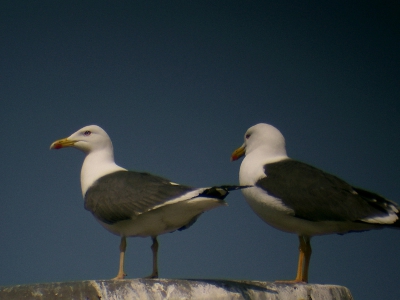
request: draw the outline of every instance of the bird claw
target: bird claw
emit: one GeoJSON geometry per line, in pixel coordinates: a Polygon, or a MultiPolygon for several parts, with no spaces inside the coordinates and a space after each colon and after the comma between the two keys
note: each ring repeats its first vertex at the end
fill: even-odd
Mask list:
{"type": "Polygon", "coordinates": [[[295,280],[276,280],[275,283],[280,284],[308,284],[306,283],[308,282],[297,279],[293,279],[295,280]]]}
{"type": "Polygon", "coordinates": [[[123,279],[128,275],[125,273],[121,273],[123,274],[119,274],[114,278],[111,279],[113,280],[119,280],[123,279]]]}
{"type": "Polygon", "coordinates": [[[150,279],[158,278],[158,271],[157,273],[152,273],[151,275],[144,277],[150,279]]]}

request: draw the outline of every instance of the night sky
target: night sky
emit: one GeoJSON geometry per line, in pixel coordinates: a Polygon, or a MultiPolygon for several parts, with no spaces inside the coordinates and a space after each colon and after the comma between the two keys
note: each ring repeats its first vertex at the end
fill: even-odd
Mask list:
{"type": "MultiPolygon", "coordinates": [[[[68,136],[85,125],[96,124],[105,129],[113,140],[116,162],[125,168],[153,173],[183,184],[200,187],[222,184],[237,184],[240,162],[230,162],[231,152],[243,143],[243,136],[247,128],[260,122],[272,124],[285,135],[289,156],[328,171],[359,187],[376,192],[399,203],[400,135],[400,6],[397,1],[324,1],[312,3],[300,1],[0,1],[0,122],[1,146],[0,233],[0,285],[113,278],[118,270],[119,238],[102,228],[83,206],[79,176],[84,154],[74,149],[48,150],[54,140],[68,136]]],[[[230,205],[207,212],[188,230],[160,236],[159,266],[161,278],[242,279],[268,281],[295,278],[299,244],[296,235],[281,232],[267,225],[250,210],[240,192],[232,192],[227,199],[230,205]]],[[[361,233],[316,237],[312,239],[313,253],[310,266],[310,283],[345,285],[356,299],[399,299],[398,279],[400,275],[400,232],[390,229],[361,233]]],[[[142,277],[151,274],[151,238],[129,238],[126,258],[127,279],[142,277]]]]}

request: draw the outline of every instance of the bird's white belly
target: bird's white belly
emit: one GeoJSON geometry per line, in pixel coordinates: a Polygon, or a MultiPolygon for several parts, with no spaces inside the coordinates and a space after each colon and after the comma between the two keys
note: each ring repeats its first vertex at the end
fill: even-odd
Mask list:
{"type": "Polygon", "coordinates": [[[201,213],[219,206],[227,205],[225,202],[216,200],[211,198],[194,198],[194,199],[183,201],[176,203],[159,207],[159,208],[145,212],[139,215],[135,216],[128,220],[121,221],[110,225],[102,222],[100,222],[106,229],[115,234],[121,236],[139,236],[141,237],[156,236],[176,230],[186,225],[195,217],[201,213]]]}
{"type": "Polygon", "coordinates": [[[279,199],[269,195],[259,188],[255,187],[242,190],[247,202],[254,212],[263,220],[270,225],[280,230],[291,233],[295,233],[299,235],[304,235],[311,236],[338,233],[345,233],[351,231],[359,231],[371,229],[376,227],[375,225],[362,223],[338,221],[321,221],[317,222],[299,218],[294,216],[294,211],[288,207],[285,206],[279,199]]]}

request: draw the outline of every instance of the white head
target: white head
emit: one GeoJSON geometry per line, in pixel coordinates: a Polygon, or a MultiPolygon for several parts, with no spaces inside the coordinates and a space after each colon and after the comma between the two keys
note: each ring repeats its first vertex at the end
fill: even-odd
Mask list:
{"type": "Polygon", "coordinates": [[[50,149],[58,149],[66,147],[73,147],[78,149],[82,151],[87,154],[96,151],[106,149],[113,151],[113,148],[111,140],[107,133],[100,127],[96,125],[90,125],[82,128],[77,131],[71,135],[67,138],[61,139],[54,142],[50,147],[50,149]]]}
{"type": "Polygon", "coordinates": [[[82,151],[86,154],[86,157],[83,164],[81,172],[81,182],[82,192],[84,196],[89,187],[99,178],[107,174],[117,171],[126,169],[122,168],[115,164],[114,160],[113,147],[111,140],[107,133],[100,127],[96,125],[90,125],[82,128],[66,138],[55,141],[51,144],[50,149],[59,149],[67,147],[73,147],[82,151]]]}
{"type": "Polygon", "coordinates": [[[246,156],[255,151],[262,152],[262,156],[272,159],[276,158],[287,157],[285,145],[285,140],[283,136],[279,130],[271,125],[262,123],[260,123],[249,128],[246,132],[244,136],[244,144],[233,152],[230,160],[238,160],[241,156],[246,155],[246,156]]]}

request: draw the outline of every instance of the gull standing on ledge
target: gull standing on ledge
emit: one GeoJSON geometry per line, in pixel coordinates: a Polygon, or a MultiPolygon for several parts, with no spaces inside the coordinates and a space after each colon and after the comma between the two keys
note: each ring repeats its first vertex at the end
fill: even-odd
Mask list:
{"type": "Polygon", "coordinates": [[[242,188],[235,186],[221,186],[206,188],[194,188],[174,183],[164,178],[145,173],[129,171],[117,165],[114,161],[113,146],[108,134],[101,128],[95,125],[90,125],[79,130],[67,138],[58,140],[51,144],[50,149],[58,149],[66,147],[73,147],[82,151],[86,154],[81,171],[81,185],[85,209],[91,212],[98,222],[109,231],[121,237],[119,271],[115,279],[123,279],[126,275],[124,271],[124,259],[126,247],[126,237],[151,237],[153,242],[151,247],[153,255],[153,271],[149,278],[158,278],[157,258],[158,248],[157,235],[189,228],[203,212],[207,211],[220,206],[227,205],[224,199],[230,191],[242,188]]]}
{"type": "Polygon", "coordinates": [[[304,163],[289,158],[286,153],[285,140],[280,131],[271,125],[261,123],[249,128],[244,137],[244,144],[232,153],[231,160],[236,160],[245,155],[240,168],[239,176],[240,184],[253,186],[242,191],[246,200],[255,213],[268,224],[280,230],[297,234],[300,241],[298,266],[296,278],[288,283],[308,282],[308,272],[311,253],[310,240],[312,236],[330,234],[343,234],[354,231],[363,231],[387,227],[400,228],[399,215],[399,205],[377,194],[352,186],[339,178],[304,163]]]}

